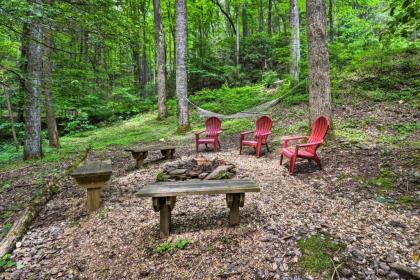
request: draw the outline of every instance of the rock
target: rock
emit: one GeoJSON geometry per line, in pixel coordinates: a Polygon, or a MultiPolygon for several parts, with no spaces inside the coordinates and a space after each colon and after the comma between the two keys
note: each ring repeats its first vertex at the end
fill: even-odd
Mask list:
{"type": "Polygon", "coordinates": [[[364,260],[364,256],[363,255],[360,251],[356,250],[353,250],[351,253],[354,258],[360,261],[363,261],[364,260]]]}
{"type": "Polygon", "coordinates": [[[379,263],[379,267],[383,270],[385,271],[389,271],[390,269],[390,267],[385,263],[381,263],[383,262],[379,263]]]}
{"type": "Polygon", "coordinates": [[[342,275],[345,277],[349,277],[353,274],[351,270],[347,268],[343,268],[341,271],[342,275]]]}
{"type": "Polygon", "coordinates": [[[255,273],[255,279],[265,279],[265,275],[263,270],[257,269],[255,273]]]}
{"type": "Polygon", "coordinates": [[[206,180],[211,180],[228,179],[229,177],[229,171],[233,169],[235,167],[232,165],[223,165],[219,166],[208,175],[205,179],[206,180]]]}
{"type": "Polygon", "coordinates": [[[11,272],[10,278],[11,276],[11,279],[15,280],[19,280],[22,272],[22,270],[15,270],[12,274],[11,272]]]}
{"type": "Polygon", "coordinates": [[[198,175],[199,180],[200,179],[203,179],[210,173],[204,172],[198,175]]]}
{"type": "Polygon", "coordinates": [[[388,273],[387,272],[381,269],[378,269],[377,274],[380,276],[384,276],[388,273]]]}
{"type": "Polygon", "coordinates": [[[395,227],[406,228],[407,226],[403,223],[399,221],[394,220],[390,222],[389,221],[389,225],[395,227]]]}
{"type": "Polygon", "coordinates": [[[387,278],[392,279],[399,279],[399,274],[393,271],[392,271],[387,274],[387,278]]]}
{"type": "Polygon", "coordinates": [[[169,175],[174,176],[178,176],[183,174],[188,170],[186,169],[174,169],[176,170],[171,170],[173,171],[169,172],[169,175]]]}
{"type": "Polygon", "coordinates": [[[395,255],[394,255],[390,253],[390,254],[387,255],[385,261],[388,263],[392,263],[396,262],[396,258],[395,255]]]}
{"type": "Polygon", "coordinates": [[[278,265],[275,263],[273,263],[272,266],[272,270],[275,271],[278,269],[278,265]]]}
{"type": "Polygon", "coordinates": [[[16,244],[16,248],[20,248],[22,245],[22,243],[21,242],[17,242],[16,244]]]}

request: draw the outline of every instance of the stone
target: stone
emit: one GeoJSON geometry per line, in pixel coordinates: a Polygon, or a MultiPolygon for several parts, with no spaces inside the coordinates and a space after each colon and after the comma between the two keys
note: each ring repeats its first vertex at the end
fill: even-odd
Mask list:
{"type": "Polygon", "coordinates": [[[175,169],[171,171],[170,170],[169,175],[174,176],[176,176],[184,174],[187,170],[188,169],[175,169]]]}
{"type": "Polygon", "coordinates": [[[22,270],[16,270],[10,275],[11,277],[11,279],[15,280],[19,280],[21,277],[22,270]]]}
{"type": "Polygon", "coordinates": [[[381,263],[383,262],[379,263],[379,267],[383,270],[385,271],[389,271],[390,269],[390,267],[385,263],[381,263]]]}
{"type": "Polygon", "coordinates": [[[229,175],[229,171],[233,169],[235,167],[232,165],[223,165],[219,166],[210,173],[205,179],[206,180],[210,180],[227,179],[229,175]]]}
{"type": "Polygon", "coordinates": [[[399,279],[399,274],[393,271],[392,271],[387,274],[387,278],[392,279],[399,279]]]}
{"type": "Polygon", "coordinates": [[[353,250],[351,253],[354,258],[360,261],[362,261],[364,258],[363,254],[359,251],[357,250],[353,250]]]}
{"type": "Polygon", "coordinates": [[[255,279],[265,279],[265,275],[263,270],[257,269],[255,273],[255,279]]]}
{"type": "Polygon", "coordinates": [[[390,253],[390,255],[389,253],[386,257],[386,262],[388,263],[392,263],[396,262],[396,258],[395,255],[394,255],[390,253]]]}
{"type": "Polygon", "coordinates": [[[16,248],[20,248],[22,245],[22,243],[21,242],[17,242],[16,244],[16,248]]]}
{"type": "Polygon", "coordinates": [[[199,180],[200,179],[203,179],[210,173],[204,172],[198,175],[199,180]]]}
{"type": "Polygon", "coordinates": [[[343,268],[342,271],[341,270],[343,276],[345,277],[349,277],[353,274],[351,270],[347,268],[343,268]]]}

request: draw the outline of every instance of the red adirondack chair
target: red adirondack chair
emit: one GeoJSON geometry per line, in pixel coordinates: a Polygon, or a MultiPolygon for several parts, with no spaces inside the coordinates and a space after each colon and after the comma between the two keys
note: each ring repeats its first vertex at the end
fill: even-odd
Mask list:
{"type": "Polygon", "coordinates": [[[272,122],[270,118],[266,116],[261,116],[256,122],[256,130],[254,131],[250,131],[242,132],[240,135],[240,154],[241,154],[243,146],[249,146],[254,147],[255,151],[256,149],[256,155],[258,159],[260,156],[261,146],[264,145],[266,146],[268,153],[269,151],[269,147],[267,141],[268,136],[271,134],[272,122]],[[254,140],[245,140],[245,135],[250,134],[254,132],[254,140]]]}
{"type": "Polygon", "coordinates": [[[317,148],[322,144],[330,125],[328,119],[325,117],[321,116],[313,122],[310,136],[290,136],[283,138],[283,143],[281,155],[280,164],[282,164],[283,156],[289,158],[290,162],[289,173],[293,176],[296,160],[298,158],[305,158],[309,160],[309,161],[313,160],[319,165],[320,169],[322,168],[320,160],[316,152],[317,148]],[[295,141],[307,138],[307,142],[304,144],[297,144],[294,149],[288,147],[289,141],[295,141]]]}
{"type": "Polygon", "coordinates": [[[215,117],[211,117],[207,119],[205,123],[206,129],[205,131],[198,132],[194,132],[196,137],[196,151],[198,154],[198,149],[200,144],[205,144],[207,148],[208,143],[213,145],[213,149],[215,152],[219,150],[220,150],[220,146],[219,135],[220,135],[222,131],[221,126],[221,121],[219,118],[215,117]],[[201,133],[205,133],[206,138],[200,138],[200,134],[203,134],[201,133]]]}

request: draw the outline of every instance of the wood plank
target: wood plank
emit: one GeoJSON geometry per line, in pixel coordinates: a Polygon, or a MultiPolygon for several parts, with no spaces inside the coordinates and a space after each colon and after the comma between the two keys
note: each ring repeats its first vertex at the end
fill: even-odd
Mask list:
{"type": "Polygon", "coordinates": [[[103,161],[86,161],[81,164],[71,175],[71,176],[76,177],[84,177],[100,175],[107,175],[112,173],[112,169],[111,160],[107,160],[103,161]]]}
{"type": "Polygon", "coordinates": [[[195,195],[218,194],[236,193],[259,192],[260,189],[253,180],[246,179],[234,179],[230,180],[197,181],[189,181],[167,182],[159,183],[148,185],[141,189],[137,194],[139,197],[155,197],[178,196],[195,195]]]}
{"type": "Polygon", "coordinates": [[[131,152],[140,152],[151,151],[166,150],[170,150],[178,148],[178,146],[172,145],[162,145],[156,144],[158,145],[143,146],[128,148],[124,149],[124,151],[131,152]]]}

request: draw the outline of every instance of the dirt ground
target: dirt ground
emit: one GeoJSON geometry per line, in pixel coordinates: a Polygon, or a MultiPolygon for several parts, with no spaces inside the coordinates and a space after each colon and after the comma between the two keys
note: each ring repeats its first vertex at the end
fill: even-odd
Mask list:
{"type": "MultiPolygon", "coordinates": [[[[223,138],[221,153],[201,152],[210,159],[217,157],[236,164],[238,178],[253,178],[261,188],[261,193],[246,194],[244,207],[240,209],[241,225],[231,228],[228,224],[228,211],[224,195],[178,197],[173,213],[172,222],[173,232],[168,239],[159,239],[159,214],[153,211],[151,199],[136,197],[137,191],[148,183],[155,182],[156,176],[167,162],[159,160],[160,153],[151,153],[144,169],[135,170],[131,155],[118,149],[88,155],[90,159],[112,159],[113,175],[111,185],[102,192],[102,208],[89,216],[84,209],[84,193],[70,177],[64,181],[63,190],[48,203],[11,256],[21,269],[12,268],[2,272],[1,279],[328,279],[326,274],[310,274],[303,270],[299,260],[302,254],[297,241],[318,234],[322,234],[346,245],[345,249],[333,258],[334,264],[340,265],[340,279],[415,279],[391,268],[392,264],[399,263],[416,271],[420,271],[420,265],[414,257],[420,253],[420,211],[418,206],[378,202],[376,189],[359,180],[378,176],[383,165],[393,169],[397,175],[395,188],[387,194],[391,199],[402,194],[419,195],[418,181],[413,176],[413,149],[385,150],[379,145],[355,145],[339,139],[321,147],[320,156],[325,168],[319,170],[315,164],[304,161],[297,162],[296,176],[288,176],[288,163],[279,166],[279,145],[272,145],[275,150],[257,159],[251,150],[242,155],[238,154],[237,137],[223,138]],[[165,241],[175,242],[185,238],[192,242],[184,248],[172,252],[158,253],[157,248],[165,241]]],[[[29,197],[37,190],[31,187],[43,171],[36,166],[1,174],[2,179],[13,180],[14,185],[23,185],[3,194],[0,206],[5,210],[16,196],[29,197]]],[[[176,161],[196,157],[194,145],[185,145],[178,150],[176,161]]],[[[336,108],[342,121],[350,115],[357,118],[357,114],[344,108],[336,108]]],[[[365,117],[385,110],[379,107],[368,111],[357,111],[365,117]]],[[[45,168],[62,170],[68,163],[57,166],[50,164],[45,168]]],[[[375,135],[374,127],[367,127],[369,135],[375,135]]],[[[416,119],[412,112],[408,112],[407,118],[416,119]]],[[[17,212],[7,217],[12,222],[17,212]]],[[[385,112],[382,122],[388,122],[385,112]]],[[[406,114],[401,110],[393,114],[406,114]]]]}

